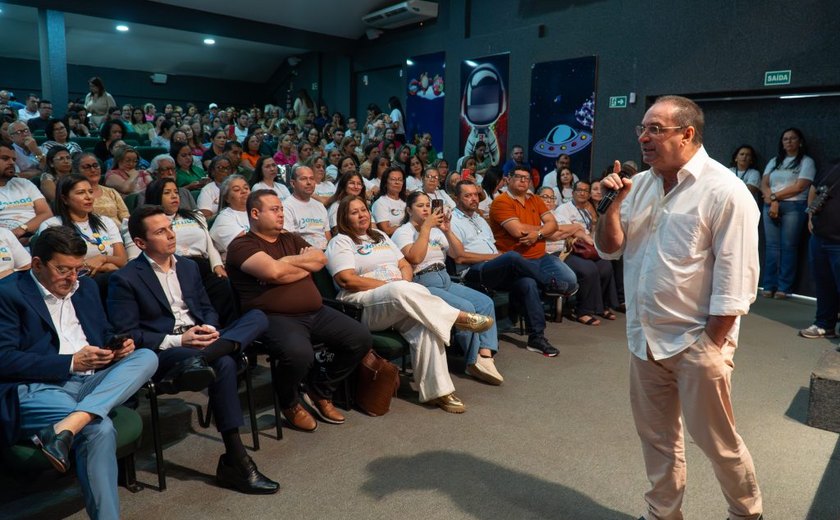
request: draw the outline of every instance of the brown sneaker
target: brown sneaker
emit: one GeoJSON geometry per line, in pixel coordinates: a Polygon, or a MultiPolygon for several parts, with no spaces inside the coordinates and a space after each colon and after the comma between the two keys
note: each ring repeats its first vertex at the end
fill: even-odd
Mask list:
{"type": "Polygon", "coordinates": [[[442,396],[427,402],[427,404],[438,407],[447,412],[457,414],[464,413],[466,410],[464,403],[453,393],[448,395],[442,396]]]}
{"type": "Polygon", "coordinates": [[[494,322],[493,318],[485,315],[463,312],[463,317],[459,317],[457,321],[453,324],[457,328],[478,333],[483,332],[491,328],[494,322]]]}
{"type": "Polygon", "coordinates": [[[306,432],[313,432],[317,427],[317,422],[307,410],[299,403],[291,408],[283,409],[282,413],[293,428],[306,432]]]}
{"type": "Polygon", "coordinates": [[[327,399],[315,399],[304,392],[303,397],[304,402],[317,414],[320,419],[328,423],[335,424],[343,424],[346,419],[333,404],[331,400],[327,399]]]}

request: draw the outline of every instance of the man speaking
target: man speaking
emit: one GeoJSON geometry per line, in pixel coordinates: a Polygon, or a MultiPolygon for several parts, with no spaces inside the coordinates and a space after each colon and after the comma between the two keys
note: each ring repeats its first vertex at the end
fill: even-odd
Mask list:
{"type": "Polygon", "coordinates": [[[728,505],[729,520],[761,519],[762,502],[751,455],[736,429],[730,398],[732,361],[738,338],[740,316],[746,314],[755,298],[759,269],[757,235],[759,213],[747,187],[719,163],[710,158],[702,145],[704,118],[701,109],[690,99],[667,95],[656,100],[636,130],[644,161],[652,167],[629,180],[619,177],[619,164],[603,181],[603,189],[617,191],[615,199],[598,222],[594,242],[604,258],[615,259],[624,255],[627,330],[630,352],[630,398],[636,429],[641,439],[648,479],[653,487],[645,494],[647,510],[642,520],[681,520],[686,468],[681,413],[691,436],[710,460],[728,505]]]}

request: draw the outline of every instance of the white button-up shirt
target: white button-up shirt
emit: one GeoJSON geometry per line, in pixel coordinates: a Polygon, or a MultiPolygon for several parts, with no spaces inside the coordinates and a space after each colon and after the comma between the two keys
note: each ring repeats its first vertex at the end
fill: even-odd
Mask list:
{"type": "MultiPolygon", "coordinates": [[[[59,355],[73,355],[89,344],[76,313],[71,299],[80,285],[77,280],[69,294],[62,298],[57,297],[43,286],[31,270],[30,274],[43,298],[59,338],[59,355]]],[[[95,371],[91,370],[76,373],[88,375],[95,371]]],[[[71,357],[69,371],[73,372],[73,362],[71,357]]]]}
{"type": "MultiPolygon", "coordinates": [[[[169,304],[175,320],[174,328],[185,327],[190,327],[196,324],[183,298],[183,295],[177,275],[176,268],[177,259],[173,254],[170,269],[165,272],[162,267],[149,257],[143,253],[150,265],[161,286],[169,304]]],[[[181,347],[181,335],[169,334],[163,340],[158,348],[162,351],[172,347],[181,347]]]]}
{"type": "MultiPolygon", "coordinates": [[[[627,335],[631,353],[646,360],[648,346],[655,359],[667,358],[677,354],[697,340],[704,330],[709,315],[738,316],[746,314],[755,298],[759,276],[758,233],[759,212],[746,186],[725,167],[709,157],[702,146],[677,174],[678,183],[666,196],[661,176],[651,169],[634,176],[631,191],[621,205],[620,218],[625,240],[620,250],[612,254],[601,253],[602,258],[615,259],[624,254],[624,278],[627,309],[627,335]]],[[[737,344],[739,318],[726,335],[733,345],[737,344]]]]}

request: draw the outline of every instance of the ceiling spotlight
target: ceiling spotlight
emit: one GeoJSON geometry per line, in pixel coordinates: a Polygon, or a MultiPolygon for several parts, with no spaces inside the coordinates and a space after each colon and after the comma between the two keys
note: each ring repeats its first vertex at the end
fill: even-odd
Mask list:
{"type": "Polygon", "coordinates": [[[125,32],[129,31],[129,27],[126,25],[121,24],[116,26],[116,30],[120,32],[125,32]]]}
{"type": "Polygon", "coordinates": [[[205,38],[203,41],[204,44],[209,45],[213,45],[217,42],[212,38],[205,38]]]}

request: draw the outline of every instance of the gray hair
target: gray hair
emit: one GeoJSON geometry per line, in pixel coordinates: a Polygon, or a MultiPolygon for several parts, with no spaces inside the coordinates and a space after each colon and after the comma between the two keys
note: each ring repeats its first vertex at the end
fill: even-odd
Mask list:
{"type": "Polygon", "coordinates": [[[232,182],[238,179],[243,181],[248,185],[247,179],[243,175],[239,174],[232,174],[227,177],[223,182],[220,187],[219,206],[219,213],[228,206],[226,199],[229,193],[232,182]]]}
{"type": "Polygon", "coordinates": [[[680,96],[670,95],[656,98],[656,103],[667,103],[674,106],[673,117],[677,125],[684,127],[692,126],[695,130],[695,134],[692,140],[693,144],[702,145],[703,141],[703,133],[705,124],[703,111],[693,100],[680,96]]]}
{"type": "Polygon", "coordinates": [[[170,154],[159,154],[152,159],[149,166],[148,171],[153,174],[157,174],[160,166],[160,162],[164,160],[168,160],[172,162],[174,166],[178,166],[174,159],[170,154]]]}

